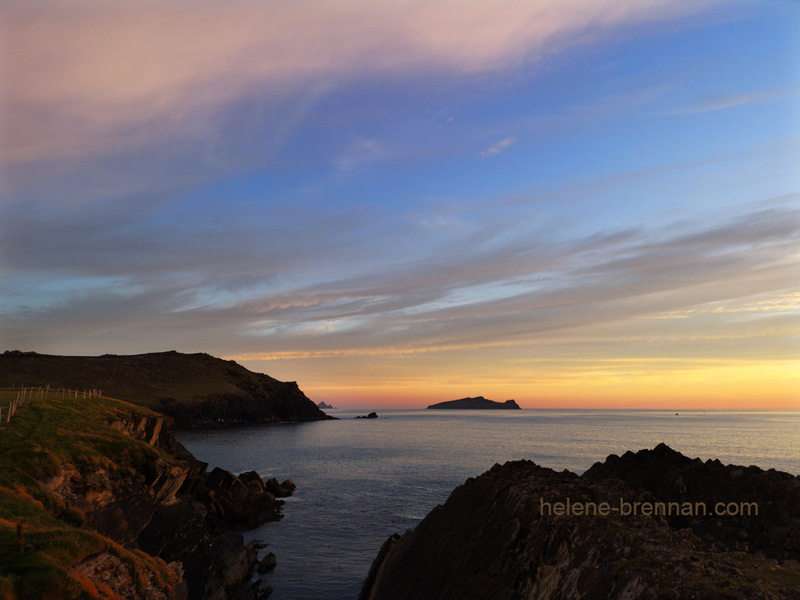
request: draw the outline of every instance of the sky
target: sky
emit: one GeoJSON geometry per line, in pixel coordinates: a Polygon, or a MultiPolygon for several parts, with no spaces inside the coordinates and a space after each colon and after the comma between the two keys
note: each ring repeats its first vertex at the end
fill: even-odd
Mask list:
{"type": "Polygon", "coordinates": [[[479,395],[534,408],[800,409],[800,2],[785,0],[375,0],[27,1],[9,0],[0,5],[0,348],[68,355],[133,354],[171,350],[210,353],[298,385],[311,399],[345,407],[421,407],[434,402],[479,395]]]}

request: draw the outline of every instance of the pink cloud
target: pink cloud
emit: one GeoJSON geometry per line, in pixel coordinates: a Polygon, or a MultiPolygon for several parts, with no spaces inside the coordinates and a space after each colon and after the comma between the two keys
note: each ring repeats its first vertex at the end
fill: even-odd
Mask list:
{"type": "Polygon", "coordinates": [[[34,160],[84,156],[141,145],[164,136],[189,136],[205,126],[213,113],[246,94],[257,92],[277,96],[296,93],[299,87],[322,80],[339,80],[374,72],[406,73],[434,69],[469,73],[507,67],[521,60],[533,60],[539,52],[580,42],[589,33],[643,21],[675,18],[707,8],[713,2],[677,3],[667,0],[533,0],[494,2],[479,0],[407,0],[388,3],[363,0],[319,0],[300,3],[241,0],[230,2],[10,2],[0,9],[3,28],[0,104],[3,120],[4,162],[13,164],[34,160]]]}

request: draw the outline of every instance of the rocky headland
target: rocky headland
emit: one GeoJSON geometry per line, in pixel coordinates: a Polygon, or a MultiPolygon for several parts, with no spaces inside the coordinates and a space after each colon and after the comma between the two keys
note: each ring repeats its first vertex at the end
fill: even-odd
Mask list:
{"type": "Polygon", "coordinates": [[[292,481],[263,480],[257,472],[234,474],[199,461],[175,440],[174,425],[194,426],[329,418],[292,383],[284,383],[205,354],[183,355],[173,352],[133,356],[61,357],[13,351],[0,355],[0,385],[42,386],[0,431],[0,599],[41,598],[116,598],[158,600],[253,600],[266,597],[271,591],[252,578],[254,571],[267,572],[276,564],[274,553],[259,557],[260,544],[245,544],[239,531],[281,518],[282,500],[296,489],[292,481]],[[61,389],[102,389],[102,397],[61,389]],[[108,397],[116,391],[130,402],[108,397]]]}
{"type": "Polygon", "coordinates": [[[33,352],[7,351],[0,355],[0,387],[46,386],[79,390],[101,389],[104,395],[144,406],[171,417],[176,427],[203,427],[236,424],[332,419],[302,392],[296,382],[283,382],[264,374],[252,372],[235,362],[214,357],[204,353],[186,354],[173,351],[133,355],[71,356],[44,355],[33,352]]]}
{"type": "Polygon", "coordinates": [[[471,410],[494,409],[505,409],[520,410],[520,406],[512,399],[502,402],[493,401],[480,396],[477,397],[469,397],[450,401],[446,401],[427,406],[427,409],[467,409],[471,410]]]}
{"type": "Polygon", "coordinates": [[[610,456],[580,476],[567,471],[557,472],[524,460],[498,465],[455,489],[444,505],[435,508],[415,529],[388,539],[374,563],[361,593],[361,600],[490,598],[497,599],[671,599],[800,599],[800,478],[787,473],[690,459],[662,444],[653,449],[610,456]]]}

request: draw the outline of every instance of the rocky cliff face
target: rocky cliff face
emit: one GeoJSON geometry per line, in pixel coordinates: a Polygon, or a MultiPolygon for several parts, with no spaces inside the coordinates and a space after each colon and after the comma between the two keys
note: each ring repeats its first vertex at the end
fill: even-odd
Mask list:
{"type": "MultiPolygon", "coordinates": [[[[207,465],[198,461],[174,439],[170,418],[162,416],[127,415],[108,423],[111,427],[180,458],[171,462],[154,455],[144,455],[136,469],[122,470],[113,464],[89,470],[64,462],[59,473],[46,484],[65,505],[65,514],[79,515],[84,525],[129,548],[137,548],[172,564],[175,570],[183,573],[183,583],[175,589],[175,598],[218,600],[262,598],[270,592],[247,583],[258,560],[256,547],[245,545],[241,535],[230,530],[251,528],[280,517],[281,500],[276,497],[290,495],[295,486],[291,482],[263,481],[255,471],[237,476],[221,469],[206,472],[207,465]]],[[[124,591],[136,582],[127,575],[126,566],[113,557],[99,555],[77,567],[81,573],[108,586],[121,597],[132,597],[124,591]]]]}
{"type": "Polygon", "coordinates": [[[389,538],[374,564],[361,592],[362,600],[480,598],[509,599],[704,598],[800,598],[800,564],[796,559],[796,523],[800,516],[799,479],[788,474],[693,461],[661,445],[654,450],[610,458],[580,477],[567,471],[558,473],[523,460],[499,466],[455,489],[445,504],[433,510],[415,530],[389,538]],[[671,517],[657,514],[659,501],[672,511],[700,512],[697,503],[704,502],[711,511],[717,502],[729,503],[758,502],[758,517],[671,517]],[[721,497],[717,483],[726,491],[721,497]]]}

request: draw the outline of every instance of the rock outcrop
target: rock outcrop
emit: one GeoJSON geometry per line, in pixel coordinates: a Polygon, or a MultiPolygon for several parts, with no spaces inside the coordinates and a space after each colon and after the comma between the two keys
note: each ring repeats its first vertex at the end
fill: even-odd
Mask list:
{"type": "Polygon", "coordinates": [[[662,445],[653,450],[609,458],[580,477],[567,471],[559,473],[524,460],[494,466],[491,470],[455,489],[444,505],[437,507],[413,530],[389,539],[374,562],[361,594],[361,600],[493,598],[497,600],[530,598],[545,599],[667,598],[684,599],[759,598],[800,599],[800,564],[796,559],[796,523],[800,517],[799,478],[783,473],[690,460],[662,445]],[[718,501],[741,513],[745,503],[757,502],[759,515],[750,517],[750,526],[744,525],[744,518],[674,519],[666,514],[667,510],[698,514],[701,501],[711,512],[718,501]],[[723,498],[715,483],[727,489],[723,498]],[[656,514],[662,504],[665,515],[656,514]]]}
{"type": "Polygon", "coordinates": [[[604,462],[594,464],[582,477],[594,481],[621,480],[633,489],[648,492],[663,502],[715,503],[729,504],[741,514],[713,515],[714,507],[709,504],[706,515],[679,514],[667,515],[667,521],[673,529],[689,528],[698,536],[710,543],[733,550],[761,553],[771,558],[800,560],[800,477],[772,469],[764,470],[756,466],[723,465],[719,460],[691,459],[660,443],[655,449],[609,456],[604,462]],[[757,507],[759,515],[749,514],[757,507]],[[738,506],[745,501],[754,505],[738,506]]]}
{"type": "MultiPolygon", "coordinates": [[[[173,564],[183,572],[185,592],[177,591],[175,598],[218,600],[232,599],[247,600],[265,597],[266,591],[249,582],[252,572],[259,563],[256,547],[244,544],[242,535],[230,530],[254,528],[266,522],[279,519],[283,502],[275,497],[291,495],[295,486],[289,479],[281,484],[274,478],[266,482],[254,471],[237,476],[217,467],[208,474],[206,464],[198,461],[174,439],[170,418],[162,416],[128,415],[108,423],[111,427],[170,453],[143,454],[137,470],[124,472],[112,465],[89,470],[64,462],[57,475],[47,481],[47,487],[64,505],[64,514],[78,515],[82,524],[129,548],[135,548],[173,564]]],[[[80,566],[82,574],[98,577],[121,597],[125,597],[126,567],[112,557],[99,557],[80,566]]]]}
{"type": "MultiPolygon", "coordinates": [[[[116,597],[125,599],[144,598],[148,600],[181,600],[186,598],[186,586],[184,582],[173,588],[163,592],[156,583],[156,574],[151,572],[143,574],[133,566],[111,553],[106,551],[89,556],[71,569],[71,574],[90,581],[95,589],[110,592],[116,597]],[[143,586],[147,592],[142,593],[143,586]],[[145,582],[141,582],[144,575],[145,582]]],[[[168,566],[177,572],[182,578],[183,572],[180,564],[174,563],[168,566]]]]}
{"type": "Polygon", "coordinates": [[[487,399],[482,396],[470,397],[449,401],[442,402],[427,406],[427,409],[457,409],[480,410],[503,409],[520,410],[519,405],[512,399],[502,402],[498,402],[487,399]]]}

